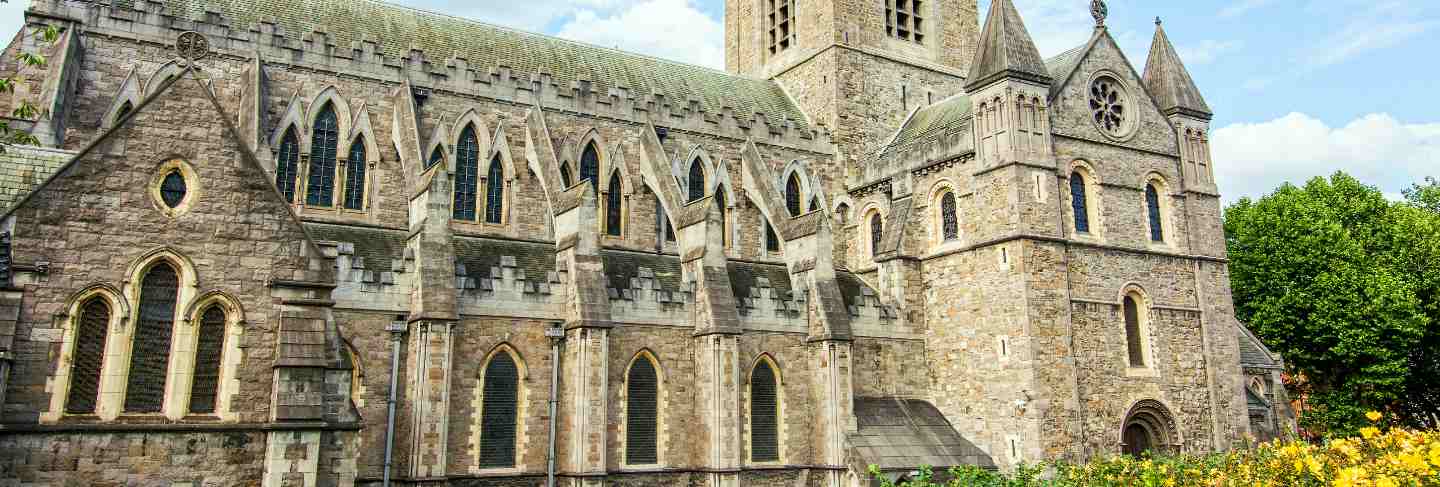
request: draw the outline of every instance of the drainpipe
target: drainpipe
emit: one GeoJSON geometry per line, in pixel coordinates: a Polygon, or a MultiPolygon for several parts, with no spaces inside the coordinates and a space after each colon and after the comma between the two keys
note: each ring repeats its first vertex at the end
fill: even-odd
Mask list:
{"type": "Polygon", "coordinates": [[[548,407],[549,411],[549,431],[547,461],[547,487],[556,487],[556,459],[558,388],[558,383],[560,376],[560,347],[565,334],[561,323],[556,322],[546,329],[546,336],[551,340],[551,361],[552,369],[548,407]]]}
{"type": "Polygon", "coordinates": [[[387,487],[391,486],[391,475],[393,460],[394,432],[397,401],[397,388],[400,359],[400,352],[402,339],[409,326],[402,315],[386,327],[391,334],[392,342],[392,352],[390,378],[387,406],[387,418],[382,486],[387,487]]]}

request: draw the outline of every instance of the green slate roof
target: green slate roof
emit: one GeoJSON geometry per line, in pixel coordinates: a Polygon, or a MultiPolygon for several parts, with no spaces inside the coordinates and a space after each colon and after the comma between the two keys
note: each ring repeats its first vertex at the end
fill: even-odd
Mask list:
{"type": "Polygon", "coordinates": [[[17,204],[57,171],[74,156],[72,152],[32,147],[8,146],[0,156],[0,214],[9,213],[17,204]]]}
{"type": "Polygon", "coordinates": [[[948,134],[967,129],[972,113],[972,102],[968,95],[956,95],[918,110],[911,116],[895,135],[894,139],[877,154],[877,158],[886,159],[897,153],[934,141],[948,134]]]}
{"type": "MultiPolygon", "coordinates": [[[[313,31],[324,31],[338,49],[348,49],[354,41],[375,41],[377,51],[395,60],[413,49],[423,50],[428,59],[465,58],[470,66],[481,71],[503,65],[518,73],[548,72],[559,86],[568,86],[572,81],[589,80],[600,94],[611,88],[626,88],[638,100],[651,93],[662,94],[672,106],[684,107],[691,98],[698,100],[703,110],[716,114],[728,106],[743,120],[755,113],[763,114],[767,123],[777,125],[792,119],[797,127],[806,128],[805,117],[775,82],[733,75],[722,71],[616,50],[370,0],[163,0],[166,13],[183,18],[204,18],[206,11],[218,11],[233,28],[244,29],[263,21],[274,22],[288,38],[299,39],[313,31]]],[[[115,0],[115,4],[129,7],[138,0],[115,0]]]]}

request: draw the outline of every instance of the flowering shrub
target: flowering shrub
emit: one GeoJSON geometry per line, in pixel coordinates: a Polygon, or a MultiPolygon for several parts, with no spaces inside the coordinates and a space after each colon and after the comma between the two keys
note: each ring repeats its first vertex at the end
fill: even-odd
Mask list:
{"type": "Polygon", "coordinates": [[[1440,431],[1420,431],[1386,427],[1381,414],[1373,412],[1366,415],[1371,425],[1361,429],[1359,437],[1328,440],[1322,444],[1274,441],[1249,449],[1205,455],[1179,455],[1138,458],[1123,456],[1100,459],[1081,464],[1054,462],[1018,467],[1014,473],[1002,474],[971,467],[951,469],[946,483],[936,483],[930,468],[923,468],[915,478],[897,485],[881,478],[879,470],[872,466],[870,474],[881,479],[883,487],[1064,487],[1068,486],[1225,487],[1295,486],[1376,487],[1440,486],[1440,431]]]}

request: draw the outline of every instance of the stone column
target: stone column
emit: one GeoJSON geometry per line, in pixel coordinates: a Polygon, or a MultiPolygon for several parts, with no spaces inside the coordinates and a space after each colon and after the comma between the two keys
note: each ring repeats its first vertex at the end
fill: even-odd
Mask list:
{"type": "Polygon", "coordinates": [[[418,229],[406,245],[414,252],[417,270],[411,296],[409,347],[409,374],[406,396],[409,400],[410,431],[409,474],[416,478],[433,478],[445,476],[448,452],[448,420],[452,355],[458,318],[455,283],[455,260],[452,233],[449,227],[451,216],[450,176],[443,165],[437,165],[420,176],[422,190],[410,203],[411,227],[418,229]]]}
{"type": "Polygon", "coordinates": [[[609,339],[612,326],[609,298],[604,288],[606,277],[599,252],[596,197],[589,185],[581,184],[556,195],[554,202],[558,260],[569,272],[566,309],[564,357],[562,365],[562,411],[563,423],[559,434],[562,464],[568,485],[591,487],[606,485],[608,442],[607,428],[609,405],[609,339]]]}

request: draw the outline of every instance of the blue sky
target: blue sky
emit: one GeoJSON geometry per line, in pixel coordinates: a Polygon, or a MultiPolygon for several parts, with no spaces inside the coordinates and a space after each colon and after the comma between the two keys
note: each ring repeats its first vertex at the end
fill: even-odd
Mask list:
{"type": "MultiPolygon", "coordinates": [[[[1393,195],[1424,176],[1440,176],[1440,98],[1431,93],[1440,72],[1440,0],[1109,0],[1109,27],[1138,70],[1142,70],[1158,15],[1215,113],[1212,140],[1218,180],[1227,200],[1264,194],[1284,181],[1297,182],[1343,169],[1393,195]]],[[[391,0],[406,5],[714,67],[723,65],[723,0],[391,0]]],[[[1084,42],[1093,30],[1087,0],[1014,0],[1042,54],[1051,55],[1084,42]]],[[[0,31],[14,32],[26,0],[0,5],[0,31]]],[[[990,0],[980,0],[982,16],[990,0]]]]}

